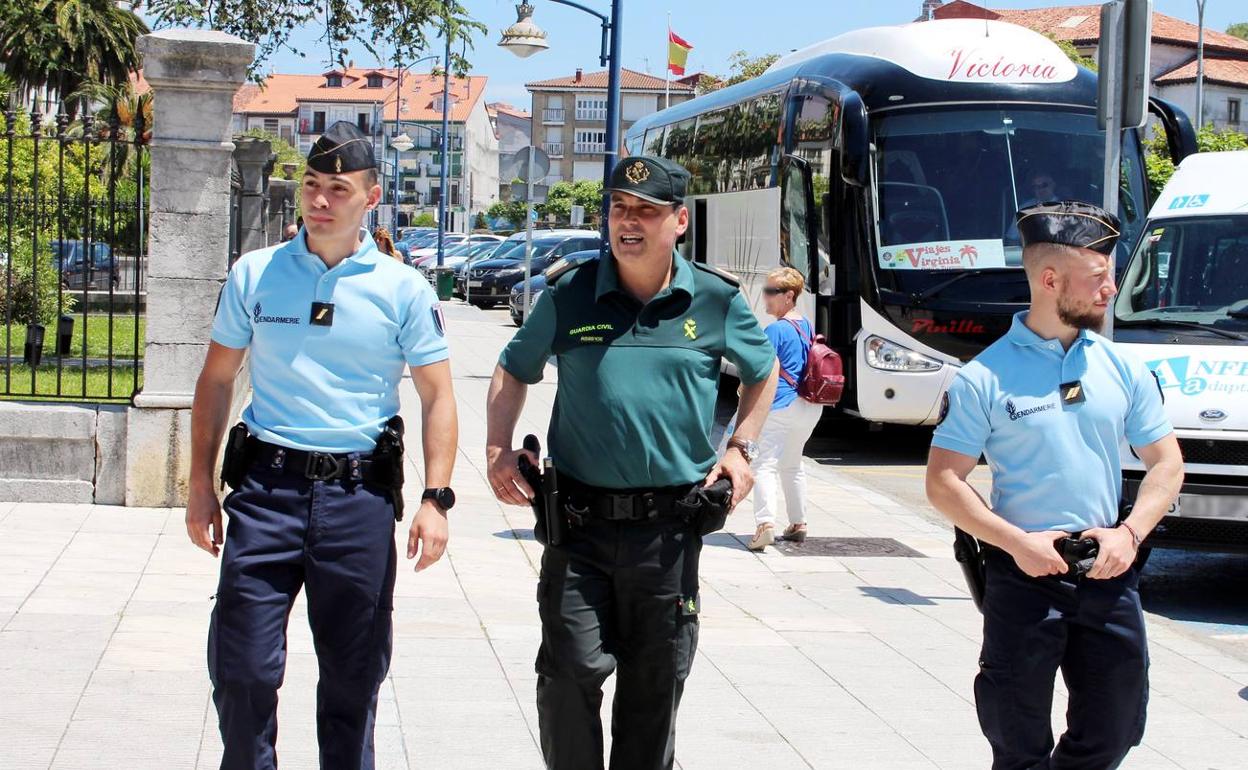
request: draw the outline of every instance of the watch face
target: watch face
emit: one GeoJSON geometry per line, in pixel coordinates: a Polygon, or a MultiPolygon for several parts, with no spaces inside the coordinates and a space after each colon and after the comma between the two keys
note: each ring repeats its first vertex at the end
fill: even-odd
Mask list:
{"type": "Polygon", "coordinates": [[[438,490],[436,497],[436,503],[445,510],[451,509],[455,504],[456,500],[454,492],[451,488],[447,487],[438,490]]]}

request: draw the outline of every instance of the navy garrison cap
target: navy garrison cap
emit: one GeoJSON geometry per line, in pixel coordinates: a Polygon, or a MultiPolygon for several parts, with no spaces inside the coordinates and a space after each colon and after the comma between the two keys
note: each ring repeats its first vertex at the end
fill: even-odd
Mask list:
{"type": "Polygon", "coordinates": [[[621,160],[613,170],[608,190],[633,195],[656,204],[667,205],[684,203],[690,173],[679,164],[665,158],[650,156],[630,156],[621,160]]]}
{"type": "Polygon", "coordinates": [[[354,124],[344,121],[335,122],[315,143],[308,154],[307,166],[318,172],[330,174],[345,173],[375,168],[376,164],[373,147],[369,138],[354,124]]]}
{"type": "Polygon", "coordinates": [[[1023,247],[1040,243],[1052,243],[1089,249],[1107,255],[1112,254],[1121,232],[1121,224],[1117,217],[1094,205],[1070,200],[1047,202],[1020,210],[1016,215],[1017,226],[1023,247]]]}

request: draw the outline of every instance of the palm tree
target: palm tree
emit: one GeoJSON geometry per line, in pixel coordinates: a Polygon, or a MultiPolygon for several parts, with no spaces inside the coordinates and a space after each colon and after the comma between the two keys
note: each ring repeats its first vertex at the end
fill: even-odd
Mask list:
{"type": "MultiPolygon", "coordinates": [[[[124,84],[140,64],[136,43],[139,36],[149,31],[143,20],[132,11],[120,7],[112,0],[33,0],[31,5],[16,2],[6,3],[0,10],[0,64],[19,89],[26,92],[46,86],[56,91],[60,97],[75,92],[88,80],[116,85],[124,84]]],[[[77,105],[70,103],[65,106],[72,117],[77,105]]]]}
{"type": "MultiPolygon", "coordinates": [[[[134,144],[147,144],[152,137],[153,103],[151,90],[137,93],[135,80],[127,79],[117,86],[91,81],[84,82],[76,90],[65,97],[66,105],[90,105],[95,135],[102,141],[112,140],[111,156],[114,160],[111,169],[106,163],[102,169],[103,181],[107,182],[112,177],[122,179],[132,174],[134,160],[137,155],[133,150],[134,144]],[[116,135],[111,134],[116,125],[116,135]]],[[[72,136],[81,136],[83,124],[77,120],[67,131],[72,136]]]]}

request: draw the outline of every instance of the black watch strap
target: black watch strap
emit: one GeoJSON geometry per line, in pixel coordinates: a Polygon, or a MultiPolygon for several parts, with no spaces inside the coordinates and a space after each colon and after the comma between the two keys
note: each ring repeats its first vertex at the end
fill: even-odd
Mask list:
{"type": "Polygon", "coordinates": [[[443,487],[439,488],[426,488],[422,494],[421,500],[432,500],[441,508],[445,511],[448,511],[455,506],[456,499],[455,494],[451,487],[443,487]]]}

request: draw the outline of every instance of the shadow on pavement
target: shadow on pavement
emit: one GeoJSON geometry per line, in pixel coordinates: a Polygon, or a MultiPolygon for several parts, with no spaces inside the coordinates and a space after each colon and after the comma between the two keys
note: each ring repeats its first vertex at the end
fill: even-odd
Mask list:
{"type": "Polygon", "coordinates": [[[1235,554],[1218,554],[1165,549],[1155,549],[1145,567],[1140,586],[1140,592],[1145,610],[1177,621],[1221,626],[1215,632],[1248,635],[1248,556],[1235,554]]]}

